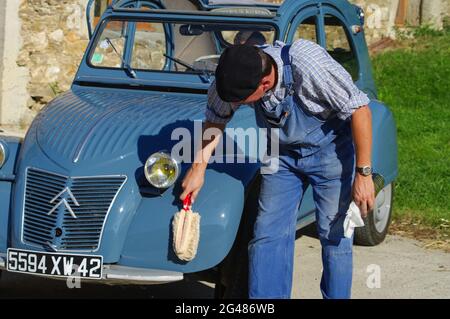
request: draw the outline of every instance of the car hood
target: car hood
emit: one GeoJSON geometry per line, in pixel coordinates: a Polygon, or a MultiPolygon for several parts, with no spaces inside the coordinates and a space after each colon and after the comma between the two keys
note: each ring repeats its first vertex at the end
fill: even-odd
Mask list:
{"type": "Polygon", "coordinates": [[[111,89],[77,88],[64,93],[46,106],[39,114],[33,123],[36,134],[37,143],[45,154],[60,165],[68,169],[73,165],[78,165],[82,163],[93,163],[135,155],[140,156],[140,162],[145,161],[149,154],[164,149],[170,149],[177,141],[172,141],[172,135],[175,129],[186,128],[192,132],[195,120],[203,121],[206,101],[206,97],[202,95],[134,91],[111,89]]]}

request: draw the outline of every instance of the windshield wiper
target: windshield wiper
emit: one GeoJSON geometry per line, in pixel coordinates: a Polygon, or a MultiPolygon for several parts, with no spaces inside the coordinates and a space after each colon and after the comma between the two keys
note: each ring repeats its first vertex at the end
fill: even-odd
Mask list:
{"type": "Polygon", "coordinates": [[[137,76],[135,72],[128,63],[126,63],[122,56],[117,50],[111,41],[108,37],[105,37],[105,39],[108,43],[112,47],[114,51],[121,60],[124,67],[132,78],[137,78],[137,76]]]}
{"type": "Polygon", "coordinates": [[[163,56],[187,68],[187,69],[197,73],[202,73],[198,75],[201,76],[203,80],[207,81],[205,82],[211,83],[210,75],[214,73],[212,71],[204,69],[198,69],[188,63],[181,60],[177,58],[172,57],[166,54],[163,54],[163,56]]]}

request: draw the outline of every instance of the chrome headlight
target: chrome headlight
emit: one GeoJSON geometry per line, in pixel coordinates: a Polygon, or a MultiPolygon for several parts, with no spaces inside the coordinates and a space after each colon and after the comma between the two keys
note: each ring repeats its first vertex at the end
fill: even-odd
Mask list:
{"type": "Polygon", "coordinates": [[[146,162],[144,169],[146,178],[150,184],[158,188],[167,188],[174,184],[174,183],[178,177],[180,169],[178,164],[169,154],[162,152],[158,152],[151,155],[146,162]]]}
{"type": "Polygon", "coordinates": [[[0,140],[0,168],[2,168],[2,167],[6,161],[7,158],[7,154],[6,147],[0,140]]]}

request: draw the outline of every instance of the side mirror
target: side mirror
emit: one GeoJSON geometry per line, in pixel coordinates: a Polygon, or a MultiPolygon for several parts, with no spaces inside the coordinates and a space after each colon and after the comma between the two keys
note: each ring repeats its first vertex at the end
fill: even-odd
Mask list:
{"type": "Polygon", "coordinates": [[[201,25],[181,25],[179,29],[180,34],[181,34],[185,36],[197,36],[202,35],[204,31],[204,27],[201,25]]]}

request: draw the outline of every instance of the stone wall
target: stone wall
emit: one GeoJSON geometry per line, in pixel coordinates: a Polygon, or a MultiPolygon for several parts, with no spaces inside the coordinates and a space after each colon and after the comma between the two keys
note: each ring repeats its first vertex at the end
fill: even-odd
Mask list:
{"type": "Polygon", "coordinates": [[[354,0],[352,2],[362,7],[365,13],[365,32],[367,41],[370,45],[384,37],[391,37],[395,36],[394,28],[399,0],[372,0],[368,1],[360,0],[354,0]]]}
{"type": "MultiPolygon", "coordinates": [[[[0,5],[0,57],[4,57],[5,34],[5,28],[6,8],[6,2],[1,0],[0,5]]],[[[1,81],[1,76],[3,73],[4,65],[3,61],[0,61],[0,92],[2,92],[3,81],[1,81]]],[[[0,124],[1,122],[1,108],[0,110],[0,124]]],[[[1,106],[1,96],[0,94],[0,108],[1,106]]]]}
{"type": "Polygon", "coordinates": [[[88,0],[22,0],[19,10],[19,16],[22,23],[21,34],[23,43],[17,61],[17,65],[28,69],[30,78],[27,87],[28,95],[27,108],[34,114],[58,94],[69,89],[73,78],[88,42],[88,33],[85,18],[85,8],[88,0]]]}
{"type": "Polygon", "coordinates": [[[372,44],[385,37],[396,38],[396,28],[400,29],[410,26],[416,27],[420,25],[428,25],[440,30],[443,26],[443,22],[446,17],[450,16],[450,0],[355,0],[349,1],[360,6],[364,9],[365,15],[365,31],[367,42],[372,44]]]}
{"type": "Polygon", "coordinates": [[[20,1],[16,0],[6,0],[3,7],[4,11],[3,21],[4,25],[4,38],[3,55],[1,56],[2,72],[0,79],[2,81],[0,95],[0,124],[18,124],[23,121],[28,123],[32,121],[32,116],[28,117],[27,104],[28,95],[27,88],[27,83],[29,83],[29,73],[27,69],[18,65],[17,60],[18,55],[22,46],[21,29],[22,24],[18,14],[19,11],[20,1]]]}

